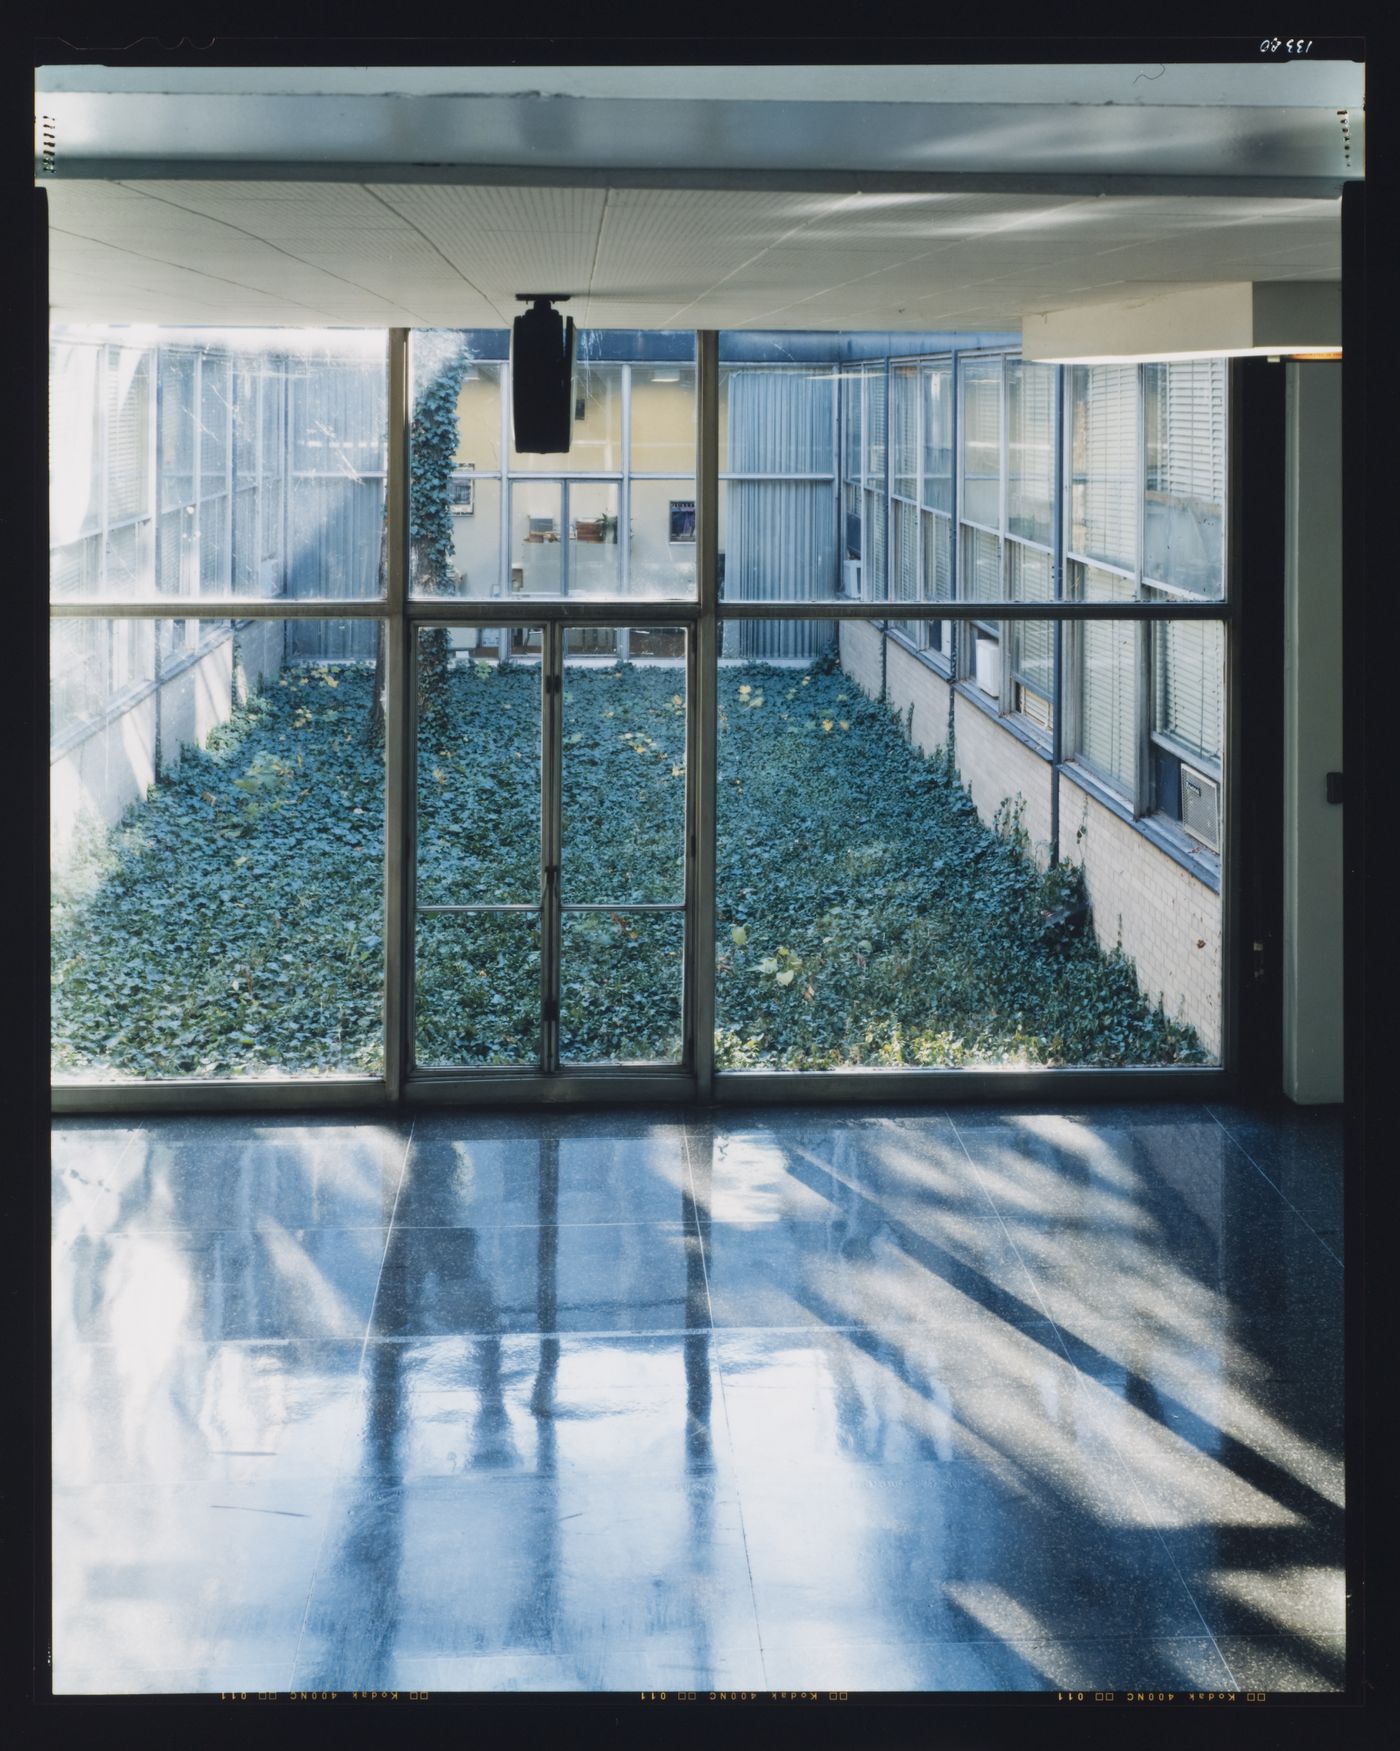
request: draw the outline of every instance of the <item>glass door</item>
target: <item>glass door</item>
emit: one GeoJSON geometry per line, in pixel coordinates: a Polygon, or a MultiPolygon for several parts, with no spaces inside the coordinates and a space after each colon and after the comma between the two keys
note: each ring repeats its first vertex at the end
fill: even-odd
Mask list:
{"type": "Polygon", "coordinates": [[[544,775],[547,628],[514,628],[505,640],[492,628],[424,625],[416,628],[413,683],[416,702],[414,908],[414,1060],[420,1068],[539,1068],[543,1053],[542,1009],[545,943],[542,788],[544,775]]]}
{"type": "Polygon", "coordinates": [[[678,1065],[686,1058],[687,714],[689,697],[688,642],[684,628],[605,628],[561,627],[562,666],[558,1051],[562,1067],[610,1063],[678,1065]]]}
{"type": "Polygon", "coordinates": [[[677,1067],[690,1059],[688,933],[691,804],[687,755],[691,644],[684,627],[572,626],[549,622],[513,629],[510,638],[478,626],[420,626],[416,633],[413,686],[416,702],[413,892],[414,1065],[421,1070],[533,1071],[546,1074],[614,1065],[677,1067]]]}

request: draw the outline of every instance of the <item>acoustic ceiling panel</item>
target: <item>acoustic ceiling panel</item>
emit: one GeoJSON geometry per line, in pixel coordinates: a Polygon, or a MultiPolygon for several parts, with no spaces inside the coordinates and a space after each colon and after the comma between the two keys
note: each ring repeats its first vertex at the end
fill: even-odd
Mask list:
{"type": "Polygon", "coordinates": [[[517,312],[519,291],[568,291],[576,319],[595,326],[928,327],[930,311],[964,313],[971,328],[1016,328],[1024,311],[1112,297],[1122,285],[1161,286],[1275,278],[1336,278],[1340,271],[1339,201],[1249,196],[1076,197],[991,194],[860,194],[780,191],[206,181],[89,182],[73,179],[50,183],[52,306],[65,319],[168,321],[183,308],[205,321],[504,326],[517,312]]]}

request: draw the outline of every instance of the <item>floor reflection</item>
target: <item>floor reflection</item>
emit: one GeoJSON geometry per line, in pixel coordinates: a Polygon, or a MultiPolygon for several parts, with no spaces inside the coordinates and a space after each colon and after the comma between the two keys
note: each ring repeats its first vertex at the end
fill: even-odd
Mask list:
{"type": "Polygon", "coordinates": [[[1341,1167],[1319,1122],[1292,1142],[1257,1114],[1138,1107],[1093,1114],[880,1111],[512,1118],[435,1115],[418,1129],[187,1121],[65,1133],[55,1156],[54,1260],[56,1688],[190,1691],[242,1681],[323,1688],[566,1689],[805,1687],[1030,1690],[1053,1685],[1340,1688],[1343,1678],[1340,1263],[1327,1238],[1341,1208],[1318,1180],[1341,1167]]]}

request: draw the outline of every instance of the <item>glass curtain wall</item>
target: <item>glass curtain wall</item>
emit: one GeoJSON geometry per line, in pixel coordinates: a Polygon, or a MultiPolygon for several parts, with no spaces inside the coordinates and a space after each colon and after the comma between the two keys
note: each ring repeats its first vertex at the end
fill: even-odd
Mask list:
{"type": "Polygon", "coordinates": [[[695,1078],[709,1056],[730,1071],[1008,1063],[1188,1064],[1219,1061],[1226,631],[1226,370],[1222,361],[1056,370],[993,347],[846,362],[728,362],[718,367],[716,598],[700,596],[696,361],[583,349],[569,454],[551,459],[513,450],[507,363],[468,333],[376,335],[55,329],[53,340],[51,775],[54,795],[55,1073],[72,1080],[199,1080],[560,1075],[637,1067],[695,1078]],[[1052,1013],[1049,986],[993,980],[976,998],[939,925],[988,912],[983,969],[1067,952],[1131,1019],[1118,1043],[1032,1025],[1052,1013]],[[403,571],[394,586],[389,509],[390,358],[403,359],[403,571]],[[1166,911],[1204,952],[1188,957],[1133,906],[1186,873],[1166,911]],[[1015,890],[1029,937],[1016,953],[987,895],[1015,890]],[[1006,882],[953,895],[941,869],[989,870],[1007,856],[1006,882]],[[715,885],[700,893],[696,849],[714,819],[715,885]],[[713,904],[718,952],[699,966],[695,920],[713,904]],[[709,987],[717,1007],[714,1047],[694,1034],[709,987]],[[704,728],[711,685],[718,764],[707,779],[704,728]],[[170,914],[184,859],[189,908],[170,914]]]}
{"type": "Polygon", "coordinates": [[[385,336],[340,332],[167,331],[138,339],[120,330],[58,328],[51,344],[51,794],[53,1065],[59,1079],[121,1081],[278,1079],[383,1074],[384,762],[373,731],[387,439],[385,336]]]}

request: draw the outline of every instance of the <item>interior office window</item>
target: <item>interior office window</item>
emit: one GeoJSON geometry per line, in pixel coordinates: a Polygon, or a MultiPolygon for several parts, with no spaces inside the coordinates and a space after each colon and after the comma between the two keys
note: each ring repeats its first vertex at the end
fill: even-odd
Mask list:
{"type": "Polygon", "coordinates": [[[1001,427],[1002,365],[1000,358],[965,360],[959,372],[962,387],[961,450],[962,492],[960,506],[960,520],[993,529],[1000,529],[1001,427]]]}
{"type": "MultiPolygon", "coordinates": [[[[1013,621],[1007,623],[1012,686],[1011,708],[1028,720],[1038,731],[1049,733],[1053,718],[1053,624],[1047,621],[1013,621]]],[[[1015,541],[1007,541],[1008,593],[1013,600],[1047,602],[1053,599],[1053,561],[1050,552],[1015,541]]]]}
{"type": "Polygon", "coordinates": [[[195,468],[196,390],[197,359],[192,352],[162,347],[158,359],[158,418],[157,441],[158,469],[157,582],[160,593],[189,594],[195,589],[197,545],[195,468]]]}
{"type": "Polygon", "coordinates": [[[147,351],[114,346],[106,349],[107,513],[110,522],[123,522],[148,512],[151,355],[147,351]]]}
{"type": "MultiPolygon", "coordinates": [[[[919,449],[920,379],[917,364],[892,365],[889,382],[891,437],[891,502],[890,529],[892,541],[890,595],[896,601],[915,601],[919,597],[921,580],[919,499],[920,461],[919,449]]],[[[899,631],[915,643],[921,642],[924,621],[896,622],[899,631]]]]}
{"type": "Polygon", "coordinates": [[[1049,547],[1053,539],[1055,366],[1010,359],[1007,364],[1007,528],[1010,535],[1049,547]]]}
{"type": "MultiPolygon", "coordinates": [[[[623,433],[622,404],[623,364],[581,358],[575,364],[573,420],[570,448],[562,465],[570,472],[620,475],[623,470],[623,433]]],[[[519,452],[514,448],[513,435],[508,464],[510,472],[560,471],[561,457],[551,455],[519,452]]]]}
{"type": "MultiPolygon", "coordinates": [[[[1224,534],[1227,375],[1224,360],[1193,360],[1143,366],[1144,429],[1143,566],[1145,595],[1154,600],[1218,598],[1225,593],[1224,534]]],[[[1188,835],[1212,850],[1219,851],[1224,699],[1224,628],[1215,622],[1168,622],[1151,626],[1150,806],[1160,815],[1181,823],[1188,835]]]]}
{"type": "Polygon", "coordinates": [[[1145,443],[1145,484],[1143,506],[1144,575],[1149,581],[1198,597],[1219,598],[1224,588],[1225,405],[1227,364],[1222,359],[1150,364],[1143,367],[1145,443]]]}
{"type": "Polygon", "coordinates": [[[692,362],[673,360],[629,365],[629,451],[632,476],[628,501],[630,528],[628,587],[630,593],[693,595],[695,587],[695,539],[696,369],[692,362]]]}
{"type": "Polygon", "coordinates": [[[1069,549],[1075,555],[1113,567],[1135,570],[1137,565],[1138,376],[1136,366],[1098,365],[1069,368],[1070,426],[1070,520],[1069,549]]]}
{"type": "Polygon", "coordinates": [[[696,376],[694,364],[681,361],[633,364],[630,368],[630,463],[633,473],[662,474],[693,480],[696,448],[696,376]]]}
{"type": "MultiPolygon", "coordinates": [[[[1101,620],[1080,622],[1073,627],[1076,707],[1074,756],[1131,804],[1136,787],[1137,715],[1137,627],[1132,623],[1101,620]]],[[[1070,596],[1079,600],[1134,600],[1133,580],[1075,562],[1069,568],[1070,596]]]]}
{"type": "Polygon", "coordinates": [[[259,465],[259,546],[260,582],[266,581],[268,594],[282,594],[281,568],[278,563],[282,553],[284,488],[286,470],[285,397],[285,363],[274,357],[266,362],[260,376],[259,412],[260,434],[259,465]]]}
{"type": "Polygon", "coordinates": [[[839,552],[833,525],[835,374],[830,368],[783,368],[727,366],[720,373],[721,504],[722,594],[743,599],[832,598],[840,586],[839,552]]]}
{"type": "MultiPolygon", "coordinates": [[[[968,600],[995,601],[1003,597],[1003,529],[1004,427],[1003,419],[1004,373],[1002,357],[969,357],[959,361],[958,386],[960,413],[958,449],[960,546],[959,555],[960,596],[968,600]]],[[[1001,705],[1003,690],[1002,623],[987,620],[969,623],[959,645],[959,671],[985,697],[1001,705]]]]}
{"type": "MultiPolygon", "coordinates": [[[[922,584],[925,601],[951,600],[953,583],[951,515],[952,511],[953,427],[953,379],[950,359],[924,364],[921,374],[922,408],[920,491],[922,531],[922,584]]],[[[951,647],[950,624],[942,621],[924,621],[923,644],[943,656],[951,647]]]]}
{"type": "Polygon", "coordinates": [[[840,546],[842,565],[842,593],[852,597],[861,595],[862,524],[863,387],[864,373],[858,369],[845,369],[840,376],[842,471],[840,546]]]}
{"type": "Polygon", "coordinates": [[[888,499],[887,460],[888,408],[888,381],[884,364],[865,366],[862,477],[862,535],[864,546],[862,581],[863,593],[867,598],[883,599],[888,593],[887,548],[888,499]]]}
{"type": "Polygon", "coordinates": [[[207,593],[220,593],[230,587],[229,486],[231,406],[230,359],[206,352],[200,359],[198,408],[199,506],[197,514],[198,572],[200,589],[207,593]]]}
{"type": "Polygon", "coordinates": [[[258,533],[258,496],[261,480],[258,458],[260,373],[255,360],[244,357],[236,361],[233,373],[233,468],[232,587],[235,593],[254,593],[259,577],[258,533]]]}
{"type": "Polygon", "coordinates": [[[473,473],[499,474],[501,466],[501,405],[504,365],[500,362],[469,360],[462,370],[457,405],[457,446],[454,462],[456,469],[473,473]]]}
{"type": "MultiPolygon", "coordinates": [[[[998,601],[1002,595],[1002,543],[999,536],[986,530],[964,527],[962,531],[961,572],[964,599],[979,601],[998,601]]],[[[999,703],[1002,692],[1000,622],[970,622],[963,646],[965,654],[960,666],[982,694],[999,703]]]]}
{"type": "MultiPolygon", "coordinates": [[[[1180,823],[1190,837],[1214,852],[1220,851],[1222,763],[1224,704],[1224,628],[1219,622],[1171,621],[1151,626],[1152,647],[1151,794],[1154,811],[1180,823]]],[[[1167,599],[1154,590],[1153,599],[1167,599]]]]}

